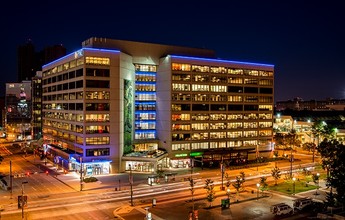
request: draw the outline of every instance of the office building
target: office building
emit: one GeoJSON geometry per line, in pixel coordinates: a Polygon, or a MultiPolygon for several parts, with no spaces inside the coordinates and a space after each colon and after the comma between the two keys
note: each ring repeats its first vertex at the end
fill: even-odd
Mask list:
{"type": "Polygon", "coordinates": [[[31,117],[32,110],[31,93],[31,81],[24,81],[20,83],[6,83],[5,109],[5,121],[7,137],[7,140],[12,141],[16,141],[31,140],[32,136],[31,117]]]}
{"type": "Polygon", "coordinates": [[[40,71],[42,66],[43,65],[57,59],[66,55],[66,49],[63,45],[59,44],[58,45],[48,46],[41,50],[37,51],[34,44],[30,38],[25,44],[18,46],[17,51],[17,56],[18,80],[17,82],[27,81],[32,79],[32,77],[35,77],[37,71],[40,71]]]}
{"type": "Polygon", "coordinates": [[[254,160],[258,155],[268,157],[273,147],[272,139],[274,87],[274,65],[242,62],[217,59],[213,50],[100,38],[90,38],[82,43],[82,48],[77,51],[43,66],[43,129],[45,152],[58,163],[63,163],[65,167],[71,170],[82,170],[88,175],[115,173],[131,169],[140,172],[153,172],[157,169],[187,167],[191,165],[210,165],[225,161],[236,164],[254,160]]]}
{"type": "Polygon", "coordinates": [[[37,75],[31,79],[32,97],[32,123],[31,121],[32,129],[32,136],[34,140],[39,140],[42,136],[42,73],[43,72],[39,71],[35,74],[37,75]]]}

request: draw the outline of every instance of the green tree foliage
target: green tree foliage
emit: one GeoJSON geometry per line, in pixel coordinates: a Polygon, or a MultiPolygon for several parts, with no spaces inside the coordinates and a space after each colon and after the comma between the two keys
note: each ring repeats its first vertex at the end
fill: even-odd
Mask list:
{"type": "Polygon", "coordinates": [[[195,187],[196,181],[191,177],[188,178],[189,182],[190,188],[189,188],[191,192],[191,194],[193,205],[193,211],[194,209],[194,197],[195,187]]]}
{"type": "Polygon", "coordinates": [[[164,174],[165,171],[160,169],[157,169],[156,173],[160,179],[161,178],[162,178],[164,174]]]}
{"type": "Polygon", "coordinates": [[[298,139],[298,135],[296,131],[297,130],[292,129],[285,137],[287,145],[292,149],[296,148],[297,145],[298,147],[301,143],[302,142],[298,139]]]}
{"type": "Polygon", "coordinates": [[[277,185],[277,181],[281,178],[281,172],[279,168],[278,167],[274,167],[271,171],[271,174],[272,176],[275,180],[275,185],[277,185]]]}
{"type": "Polygon", "coordinates": [[[242,181],[242,186],[243,186],[246,180],[245,175],[246,174],[242,171],[241,173],[240,171],[240,177],[242,181]]]}
{"type": "Polygon", "coordinates": [[[337,205],[345,205],[345,146],[341,143],[335,140],[328,140],[326,137],[320,144],[317,149],[321,155],[322,159],[322,167],[328,171],[327,185],[335,189],[336,193],[333,194],[336,199],[337,205]]]}
{"type": "Polygon", "coordinates": [[[261,177],[260,178],[260,189],[262,192],[266,190],[267,190],[268,186],[267,181],[267,177],[263,176],[261,177]]]}
{"type": "Polygon", "coordinates": [[[243,185],[245,181],[245,177],[244,179],[245,176],[243,172],[242,171],[240,176],[236,176],[235,179],[235,180],[232,184],[233,187],[235,188],[237,197],[238,197],[239,192],[242,188],[243,185]]]}
{"type": "Polygon", "coordinates": [[[307,142],[303,144],[303,150],[305,150],[311,152],[316,148],[316,147],[315,143],[311,142],[307,142]]]}
{"type": "Polygon", "coordinates": [[[277,133],[275,136],[275,138],[276,146],[281,147],[285,150],[287,143],[285,138],[285,134],[281,133],[277,133]]]}
{"type": "Polygon", "coordinates": [[[226,183],[225,183],[227,188],[229,188],[231,184],[230,175],[229,177],[228,173],[225,173],[225,175],[226,183]]]}
{"type": "Polygon", "coordinates": [[[332,189],[331,188],[330,192],[326,192],[325,205],[328,207],[334,207],[336,203],[335,197],[332,189]]]}
{"type": "Polygon", "coordinates": [[[206,179],[205,182],[204,190],[205,189],[207,193],[207,195],[206,200],[208,201],[210,205],[208,206],[210,207],[212,206],[212,202],[216,199],[215,198],[214,181],[210,179],[206,179]]]}

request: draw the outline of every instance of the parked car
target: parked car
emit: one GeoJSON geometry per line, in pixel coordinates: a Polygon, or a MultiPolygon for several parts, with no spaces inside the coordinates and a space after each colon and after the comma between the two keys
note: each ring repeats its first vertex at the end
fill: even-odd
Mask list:
{"type": "Polygon", "coordinates": [[[293,201],[293,206],[294,210],[296,209],[298,210],[302,210],[308,207],[312,207],[310,206],[314,203],[313,202],[311,198],[299,198],[294,200],[293,201]]]}
{"type": "Polygon", "coordinates": [[[270,211],[274,214],[279,216],[281,215],[285,215],[289,214],[290,215],[294,213],[293,208],[285,203],[279,203],[274,205],[273,204],[270,208],[270,211]]]}

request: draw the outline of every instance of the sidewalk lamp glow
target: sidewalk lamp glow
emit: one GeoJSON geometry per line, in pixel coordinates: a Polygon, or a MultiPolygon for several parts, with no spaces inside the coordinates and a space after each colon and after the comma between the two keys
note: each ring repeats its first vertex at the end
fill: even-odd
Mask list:
{"type": "Polygon", "coordinates": [[[320,174],[318,173],[317,172],[316,177],[317,186],[316,193],[314,194],[318,195],[319,183],[319,178],[320,174]]]}
{"type": "Polygon", "coordinates": [[[292,178],[293,182],[293,195],[295,195],[295,184],[296,178],[294,177],[292,178]]]}
{"type": "Polygon", "coordinates": [[[230,188],[228,188],[227,191],[227,196],[229,200],[230,198],[230,188]]]}
{"type": "Polygon", "coordinates": [[[259,191],[260,183],[258,183],[256,184],[257,188],[257,200],[259,196],[259,191]]]}

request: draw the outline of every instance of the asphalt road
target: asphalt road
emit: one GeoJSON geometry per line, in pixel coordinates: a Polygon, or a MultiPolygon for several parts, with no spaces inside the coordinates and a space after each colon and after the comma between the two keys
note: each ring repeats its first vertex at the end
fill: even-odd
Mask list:
{"type": "MultiPolygon", "coordinates": [[[[80,193],[80,182],[77,175],[72,173],[65,175],[50,164],[45,164],[32,156],[12,155],[1,147],[0,152],[6,156],[1,166],[0,172],[8,173],[9,163],[11,159],[13,172],[17,174],[24,174],[24,177],[14,178],[13,183],[12,199],[9,191],[0,191],[0,204],[4,208],[2,219],[21,219],[21,210],[18,211],[16,198],[21,192],[22,182],[28,182],[25,186],[25,192],[29,198],[28,206],[25,210],[25,218],[30,219],[112,219],[116,217],[120,219],[144,219],[147,214],[147,210],[152,213],[154,219],[187,219],[192,206],[190,198],[189,183],[184,179],[190,176],[190,170],[181,170],[175,181],[152,186],[147,185],[147,174],[135,174],[134,199],[134,208],[129,203],[129,196],[128,173],[98,177],[100,181],[94,184],[85,184],[84,190],[80,193]],[[152,198],[157,198],[157,205],[152,208],[152,198]],[[25,176],[26,172],[30,172],[30,176],[25,176]],[[44,170],[49,170],[48,176],[44,170]]],[[[270,205],[283,201],[292,205],[293,197],[284,195],[271,193],[267,197],[257,198],[255,191],[255,175],[268,175],[274,163],[264,166],[248,168],[244,170],[248,178],[245,186],[246,190],[238,195],[232,193],[230,197],[232,202],[230,208],[222,210],[219,205],[221,199],[226,197],[225,192],[218,191],[217,197],[210,208],[205,199],[205,191],[202,186],[205,178],[213,178],[217,184],[218,189],[221,182],[219,170],[195,169],[193,176],[199,184],[195,194],[194,207],[199,212],[199,219],[271,219],[275,217],[269,212],[270,205]]],[[[311,161],[310,155],[304,156],[305,160],[293,162],[295,166],[311,161]]],[[[285,161],[280,161],[279,166],[288,170],[290,164],[285,161]]],[[[240,170],[233,170],[228,172],[232,178],[240,173],[240,170]]],[[[298,213],[293,216],[286,217],[297,219],[305,215],[298,213]]],[[[317,199],[321,199],[319,194],[317,199]]]]}

